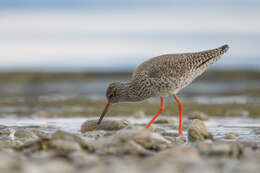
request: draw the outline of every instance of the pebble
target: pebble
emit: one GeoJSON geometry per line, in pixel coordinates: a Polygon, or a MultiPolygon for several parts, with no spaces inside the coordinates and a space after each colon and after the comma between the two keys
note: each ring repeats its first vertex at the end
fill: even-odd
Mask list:
{"type": "Polygon", "coordinates": [[[100,123],[102,124],[97,124],[97,121],[99,120],[86,120],[81,126],[81,132],[84,133],[89,131],[100,130],[110,131],[115,130],[119,130],[124,128],[130,123],[126,120],[104,120],[100,123]]]}
{"type": "Polygon", "coordinates": [[[61,140],[73,142],[79,144],[81,148],[85,150],[85,151],[92,152],[95,150],[93,145],[88,141],[84,138],[82,138],[82,137],[75,134],[59,130],[54,133],[53,134],[51,139],[54,140],[61,140]]]}
{"type": "Polygon", "coordinates": [[[4,137],[0,139],[0,146],[3,147],[8,148],[18,146],[22,144],[24,142],[17,140],[15,141],[11,139],[8,137],[4,137]]]}
{"type": "Polygon", "coordinates": [[[194,111],[193,113],[192,111],[188,117],[188,119],[194,120],[192,119],[198,119],[204,121],[209,120],[209,116],[202,112],[198,111],[194,111]]]}
{"type": "Polygon", "coordinates": [[[2,128],[4,129],[0,129],[0,135],[3,136],[8,136],[12,133],[12,129],[10,128],[2,128]]]}
{"type": "Polygon", "coordinates": [[[156,120],[155,119],[154,124],[172,124],[173,122],[173,120],[168,119],[164,118],[160,118],[156,120]]]}
{"type": "Polygon", "coordinates": [[[24,152],[26,154],[33,154],[31,153],[47,150],[53,150],[57,153],[60,154],[66,154],[70,152],[82,149],[89,152],[93,152],[94,148],[87,140],[75,134],[70,133],[59,130],[52,134],[51,138],[42,138],[32,141],[27,142],[14,148],[15,150],[24,152]]]}
{"type": "Polygon", "coordinates": [[[182,157],[186,158],[189,157],[189,159],[200,159],[200,154],[197,149],[192,147],[183,145],[178,145],[180,146],[173,147],[165,151],[162,152],[172,157],[182,157]]]}
{"type": "Polygon", "coordinates": [[[192,121],[188,129],[188,138],[190,142],[202,141],[206,139],[212,139],[212,135],[208,133],[208,132],[205,125],[204,125],[203,121],[199,120],[200,119],[196,119],[192,121]]]}
{"type": "Polygon", "coordinates": [[[240,136],[238,134],[233,132],[230,132],[224,135],[224,139],[234,139],[238,136],[240,136]]]}
{"type": "Polygon", "coordinates": [[[239,142],[225,143],[200,143],[202,142],[198,143],[196,147],[197,147],[201,154],[212,157],[225,157],[240,158],[243,154],[244,149],[242,144],[238,143],[239,142]]]}
{"type": "Polygon", "coordinates": [[[170,132],[164,132],[160,134],[163,136],[167,136],[174,137],[178,137],[180,135],[178,133],[170,132]]]}
{"type": "Polygon", "coordinates": [[[141,145],[145,148],[150,150],[154,150],[158,151],[167,148],[167,139],[166,141],[164,137],[157,133],[153,133],[147,130],[143,130],[141,131],[137,132],[134,137],[134,141],[137,143],[141,145]]]}
{"type": "Polygon", "coordinates": [[[37,137],[34,133],[29,130],[21,129],[17,129],[14,134],[15,137],[20,138],[24,138],[28,140],[36,139],[37,137]]]}
{"type": "MultiPolygon", "coordinates": [[[[20,144],[12,149],[1,145],[1,141],[11,140],[7,137],[2,137],[0,141],[0,170],[6,173],[18,172],[25,173],[30,173],[53,172],[53,170],[58,173],[75,172],[113,172],[117,173],[126,170],[125,172],[148,172],[152,173],[159,172],[185,172],[189,173],[196,172],[232,172],[233,169],[236,172],[245,172],[247,164],[251,167],[247,169],[253,172],[257,172],[260,159],[259,144],[255,143],[241,144],[237,142],[223,141],[213,141],[209,140],[199,141],[191,145],[185,142],[186,138],[179,136],[173,132],[159,132],[149,129],[144,131],[144,126],[135,125],[137,127],[123,129],[118,131],[93,131],[83,134],[75,134],[60,130],[55,131],[45,137],[24,144],[20,144]],[[84,135],[94,133],[101,134],[102,137],[90,140],[84,135]],[[105,133],[111,133],[104,138],[105,133]]],[[[197,125],[202,123],[197,119],[189,122],[197,124],[197,125]]]]}

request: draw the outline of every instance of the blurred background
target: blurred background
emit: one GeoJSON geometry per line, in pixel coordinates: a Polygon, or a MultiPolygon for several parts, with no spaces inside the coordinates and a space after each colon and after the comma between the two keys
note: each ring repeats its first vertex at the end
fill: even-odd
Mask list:
{"type": "Polygon", "coordinates": [[[229,172],[234,173],[259,172],[260,166],[260,27],[260,0],[0,0],[0,173],[87,172],[143,172],[229,172]],[[153,98],[137,103],[127,103],[113,104],[100,126],[93,121],[99,118],[107,102],[105,94],[109,83],[117,81],[122,82],[130,80],[132,71],[145,60],[164,54],[194,52],[216,48],[228,43],[230,49],[221,58],[191,84],[177,94],[183,105],[183,137],[178,135],[178,122],[179,108],[172,96],[165,98],[165,110],[149,131],[143,129],[145,124],[149,122],[160,107],[160,98],[153,98]],[[109,119],[114,121],[103,121],[109,119]]]}
{"type": "Polygon", "coordinates": [[[72,0],[14,0],[10,1],[0,0],[0,65],[1,71],[89,71],[131,71],[141,62],[151,57],[166,53],[191,52],[218,47],[224,44],[229,44],[231,48],[227,55],[212,68],[219,69],[259,69],[260,65],[259,57],[260,53],[260,0],[217,0],[209,1],[205,0],[187,1],[163,0],[159,1],[151,0],[133,0],[129,1],[123,0],[72,0]]]}
{"type": "MultiPolygon", "coordinates": [[[[12,113],[18,103],[23,105],[20,112],[27,109],[28,105],[39,105],[39,102],[49,102],[53,101],[51,105],[55,105],[55,101],[73,100],[94,101],[105,101],[105,91],[108,84],[113,81],[125,81],[130,79],[132,71],[142,62],[152,57],[168,53],[192,52],[215,48],[228,43],[231,49],[203,75],[191,85],[183,90],[180,95],[184,102],[193,102],[218,104],[225,103],[235,103],[244,104],[259,103],[260,89],[260,46],[260,0],[211,0],[184,1],[164,0],[159,1],[151,0],[140,0],[122,1],[112,0],[108,1],[100,0],[16,0],[9,1],[0,0],[0,91],[1,101],[4,106],[0,108],[2,114],[12,113]]],[[[36,108],[50,110],[50,107],[36,108]]]]}

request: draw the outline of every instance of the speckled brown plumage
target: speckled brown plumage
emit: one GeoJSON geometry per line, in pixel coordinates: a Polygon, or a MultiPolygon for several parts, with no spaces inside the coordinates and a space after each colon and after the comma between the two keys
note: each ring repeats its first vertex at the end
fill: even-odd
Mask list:
{"type": "Polygon", "coordinates": [[[126,83],[121,83],[117,82],[109,85],[106,95],[109,102],[113,103],[131,101],[129,102],[141,101],[147,99],[151,97],[166,96],[178,93],[180,90],[189,84],[198,76],[204,72],[208,67],[219,59],[221,55],[225,53],[229,49],[229,45],[224,45],[220,47],[215,49],[192,53],[172,54],[167,54],[152,58],[144,62],[140,65],[137,68],[133,73],[131,81],[126,83]]]}

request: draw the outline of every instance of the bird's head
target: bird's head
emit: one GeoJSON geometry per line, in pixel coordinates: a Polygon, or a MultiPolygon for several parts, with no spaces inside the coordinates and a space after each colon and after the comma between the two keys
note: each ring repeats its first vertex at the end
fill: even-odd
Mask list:
{"type": "Polygon", "coordinates": [[[127,101],[127,96],[128,98],[127,91],[127,85],[126,83],[114,82],[109,85],[106,91],[106,93],[107,101],[108,101],[106,106],[104,110],[99,119],[98,124],[100,124],[103,118],[112,104],[120,102],[127,101]]]}
{"type": "Polygon", "coordinates": [[[113,103],[117,103],[121,101],[122,99],[123,93],[122,91],[124,90],[124,86],[123,84],[118,82],[113,82],[115,83],[111,83],[108,87],[106,91],[106,95],[108,102],[113,103]]]}

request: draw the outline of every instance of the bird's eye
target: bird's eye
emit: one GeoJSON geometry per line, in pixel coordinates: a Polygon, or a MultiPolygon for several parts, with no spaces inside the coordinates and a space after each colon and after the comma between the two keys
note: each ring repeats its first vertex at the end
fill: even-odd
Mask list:
{"type": "Polygon", "coordinates": [[[109,96],[110,100],[113,96],[113,94],[110,94],[109,96]]]}
{"type": "Polygon", "coordinates": [[[116,96],[116,92],[115,91],[113,92],[109,95],[109,98],[115,97],[116,96]]]}

